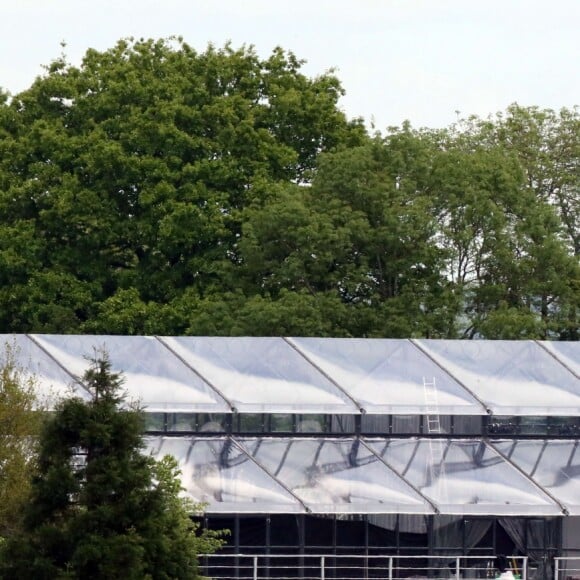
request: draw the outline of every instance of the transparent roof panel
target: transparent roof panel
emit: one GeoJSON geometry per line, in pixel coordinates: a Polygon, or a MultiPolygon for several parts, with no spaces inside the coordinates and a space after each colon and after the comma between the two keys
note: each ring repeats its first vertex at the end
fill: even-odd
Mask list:
{"type": "Polygon", "coordinates": [[[24,334],[14,334],[12,335],[0,335],[1,346],[0,355],[0,361],[5,362],[8,349],[25,380],[32,379],[40,404],[49,408],[53,407],[60,399],[75,395],[86,400],[90,400],[90,394],[80,385],[75,381],[73,377],[62,368],[49,356],[24,334]]]}
{"type": "Polygon", "coordinates": [[[105,350],[108,354],[114,371],[123,373],[124,385],[130,399],[138,400],[147,412],[227,412],[232,409],[217,393],[154,337],[130,336],[32,335],[34,339],[64,367],[76,376],[81,377],[90,364],[87,358],[105,350]]]}
{"type": "Polygon", "coordinates": [[[264,412],[275,413],[326,413],[343,414],[358,413],[359,409],[345,394],[281,338],[265,338],[239,337],[235,338],[213,337],[173,337],[162,339],[165,343],[215,387],[241,412],[256,413],[264,412]]]}
{"type": "Polygon", "coordinates": [[[304,502],[313,513],[434,513],[432,506],[386,465],[359,440],[350,439],[346,440],[281,438],[246,438],[239,441],[265,469],[279,480],[304,502]]]}
{"type": "Polygon", "coordinates": [[[580,380],[537,344],[532,341],[429,340],[414,341],[489,407],[495,415],[549,415],[576,416],[580,415],[580,380]]]}
{"type": "Polygon", "coordinates": [[[555,356],[559,360],[574,372],[578,376],[580,376],[580,341],[573,342],[565,341],[541,341],[540,344],[555,356]]]}
{"type": "Polygon", "coordinates": [[[480,440],[402,439],[398,440],[368,440],[369,444],[399,473],[422,493],[433,501],[443,514],[471,515],[484,514],[509,515],[561,515],[560,507],[493,449],[480,440]]]}
{"type": "Polygon", "coordinates": [[[576,440],[503,440],[491,442],[495,447],[540,485],[548,491],[565,506],[571,515],[580,515],[580,442],[576,440]]]}
{"type": "Polygon", "coordinates": [[[186,491],[195,502],[206,504],[204,511],[211,513],[301,513],[305,511],[304,506],[252,460],[241,448],[228,438],[155,437],[147,439],[148,449],[156,459],[170,454],[176,458],[182,471],[181,480],[186,491]]]}
{"type": "Polygon", "coordinates": [[[291,342],[310,360],[342,387],[369,413],[414,414],[426,414],[432,405],[425,391],[424,381],[435,383],[438,413],[443,414],[459,414],[463,415],[486,414],[485,408],[455,380],[425,355],[411,342],[406,340],[372,339],[291,338],[291,342]]]}

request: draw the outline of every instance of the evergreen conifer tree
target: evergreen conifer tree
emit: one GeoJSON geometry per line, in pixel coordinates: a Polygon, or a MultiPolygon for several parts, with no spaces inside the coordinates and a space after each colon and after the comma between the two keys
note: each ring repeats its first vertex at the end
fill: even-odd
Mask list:
{"type": "Polygon", "coordinates": [[[52,580],[63,578],[144,580],[197,579],[197,552],[210,550],[220,545],[216,535],[198,535],[189,515],[193,506],[182,499],[177,463],[169,456],[158,462],[143,453],[144,418],[140,410],[124,403],[121,376],[113,372],[107,355],[94,358],[83,380],[94,397],[88,402],[76,397],[63,401],[47,423],[41,438],[38,475],[33,479],[31,499],[25,511],[25,521],[23,533],[7,543],[1,577],[7,580],[28,578],[52,580]]]}

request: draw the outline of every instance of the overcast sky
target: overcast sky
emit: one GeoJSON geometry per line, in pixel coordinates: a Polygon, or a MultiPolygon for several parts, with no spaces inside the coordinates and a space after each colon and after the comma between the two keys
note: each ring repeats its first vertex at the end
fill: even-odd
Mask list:
{"type": "Polygon", "coordinates": [[[580,103],[580,0],[134,0],[0,0],[0,86],[14,94],[28,87],[45,65],[61,53],[60,41],[66,41],[68,59],[77,65],[88,47],[105,50],[122,37],[153,38],[182,35],[187,43],[202,51],[210,41],[218,47],[230,39],[234,47],[250,43],[265,57],[277,44],[308,61],[304,71],[312,77],[334,67],[347,92],[340,105],[349,117],[361,116],[374,121],[377,130],[409,120],[416,126],[442,127],[454,121],[459,110],[462,115],[474,113],[483,116],[506,108],[511,102],[552,108],[571,107],[580,103]]]}

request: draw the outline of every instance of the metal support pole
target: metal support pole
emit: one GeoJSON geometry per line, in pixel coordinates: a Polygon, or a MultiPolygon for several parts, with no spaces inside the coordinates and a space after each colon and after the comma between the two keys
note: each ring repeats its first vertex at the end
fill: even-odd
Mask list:
{"type": "Polygon", "coordinates": [[[388,575],[388,580],[393,580],[393,560],[392,555],[390,558],[389,556],[388,575]]]}
{"type": "Polygon", "coordinates": [[[460,557],[457,557],[456,560],[456,571],[455,576],[456,580],[459,580],[460,578],[460,557]]]}
{"type": "Polygon", "coordinates": [[[528,566],[528,557],[526,556],[523,557],[522,574],[522,580],[527,580],[528,566]]]}
{"type": "Polygon", "coordinates": [[[254,556],[253,559],[253,580],[258,580],[258,556],[254,556]]]}
{"type": "Polygon", "coordinates": [[[554,580],[558,580],[559,576],[559,560],[560,559],[556,558],[554,560],[554,580]]]}
{"type": "Polygon", "coordinates": [[[325,580],[325,557],[323,556],[321,556],[320,565],[320,576],[321,580],[325,580]]]}

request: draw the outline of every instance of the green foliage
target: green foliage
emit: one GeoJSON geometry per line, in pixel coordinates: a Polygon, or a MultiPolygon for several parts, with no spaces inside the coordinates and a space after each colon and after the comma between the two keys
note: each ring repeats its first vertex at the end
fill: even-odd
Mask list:
{"type": "MultiPolygon", "coordinates": [[[[467,336],[578,339],[578,315],[580,303],[578,284],[580,273],[575,239],[578,235],[580,208],[578,161],[580,142],[580,120],[577,112],[564,109],[559,113],[514,105],[504,114],[485,120],[472,117],[446,133],[445,148],[474,162],[489,164],[486,173],[475,179],[473,173],[466,173],[459,188],[459,201],[446,224],[456,228],[448,237],[455,251],[455,262],[467,276],[457,273],[457,279],[463,284],[465,312],[471,320],[465,331],[467,336]],[[465,192],[473,196],[466,207],[465,192]],[[456,215],[464,222],[458,224],[456,215]]],[[[447,166],[442,169],[438,190],[443,188],[465,163],[455,163],[456,168],[447,166]]],[[[449,208],[450,197],[445,193],[441,201],[442,207],[449,208]]]]}
{"type": "Polygon", "coordinates": [[[303,62],[279,47],[263,59],[251,48],[212,47],[198,53],[180,39],[136,41],[128,38],[107,51],[88,50],[80,67],[71,66],[60,56],[28,90],[0,103],[0,328],[20,332],[151,334],[274,334],[379,336],[579,338],[580,120],[577,109],[555,111],[512,105],[506,112],[486,119],[471,117],[443,130],[416,130],[408,123],[370,138],[360,120],[348,121],[337,106],[343,90],[332,72],[310,79],[301,72],[303,62]]]}
{"type": "Polygon", "coordinates": [[[0,370],[0,538],[12,536],[17,531],[21,522],[21,512],[27,501],[30,487],[30,477],[36,463],[37,440],[41,423],[41,405],[36,396],[34,378],[24,374],[16,362],[14,345],[6,344],[1,357],[0,370]]]}
{"type": "Polygon", "coordinates": [[[109,360],[104,356],[95,360],[83,379],[94,397],[88,402],[75,398],[61,402],[44,428],[41,440],[37,474],[33,481],[31,498],[24,510],[24,528],[22,533],[11,538],[6,545],[3,578],[83,578],[178,579],[197,578],[197,553],[214,549],[221,544],[216,534],[198,534],[189,517],[195,507],[180,497],[179,471],[176,462],[170,457],[158,462],[143,453],[143,414],[124,403],[120,376],[111,372],[109,360]]]}
{"type": "MultiPolygon", "coordinates": [[[[360,141],[365,133],[360,123],[348,123],[336,103],[342,92],[338,79],[329,74],[311,80],[300,72],[301,60],[279,48],[268,58],[261,60],[251,48],[209,48],[200,54],[180,40],[156,41],[123,40],[106,52],[88,51],[80,67],[74,67],[59,59],[27,90],[0,107],[0,259],[0,323],[5,330],[53,332],[94,331],[99,317],[109,318],[110,307],[99,305],[126,290],[136,291],[144,304],[168,303],[192,285],[201,293],[221,284],[219,273],[235,256],[235,245],[241,229],[238,210],[261,197],[278,182],[304,181],[315,166],[319,152],[343,143],[360,141]]],[[[132,316],[123,332],[139,331],[132,316]]]]}

